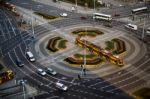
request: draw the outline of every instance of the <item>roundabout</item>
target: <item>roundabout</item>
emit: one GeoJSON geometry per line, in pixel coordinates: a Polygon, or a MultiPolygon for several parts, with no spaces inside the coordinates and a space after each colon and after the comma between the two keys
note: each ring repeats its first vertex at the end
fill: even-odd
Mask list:
{"type": "MultiPolygon", "coordinates": [[[[101,46],[104,48],[106,47],[105,43],[107,42],[105,41],[109,41],[117,38],[125,42],[125,44],[126,50],[119,54],[120,58],[121,56],[124,62],[124,66],[122,67],[120,67],[114,64],[114,65],[106,61],[101,63],[98,66],[98,64],[93,68],[87,65],[87,67],[86,78],[97,77],[95,78],[99,77],[99,74],[101,75],[100,77],[104,77],[111,74],[124,69],[132,67],[132,64],[136,63],[138,61],[142,58],[143,58],[146,52],[146,47],[147,46],[143,45],[143,49],[140,49],[142,42],[135,38],[121,31],[116,30],[114,31],[103,28],[105,27],[99,26],[95,27],[91,26],[88,24],[84,24],[84,28],[83,25],[79,26],[70,26],[59,30],[59,29],[49,32],[48,35],[42,36],[39,38],[37,39],[39,39],[35,44],[33,50],[34,48],[34,52],[39,53],[39,63],[47,67],[50,67],[58,71],[64,75],[68,76],[69,75],[72,77],[77,77],[78,74],[81,74],[82,70],[81,65],[83,65],[83,62],[82,63],[77,65],[69,64],[63,61],[68,57],[70,57],[78,53],[84,53],[84,49],[82,49],[75,44],[75,40],[77,36],[72,36],[71,33],[72,31],[77,30],[82,28],[82,30],[88,28],[94,29],[98,29],[104,33],[104,34],[99,36],[93,37],[82,37],[85,38],[90,42],[94,42],[94,44],[101,46]],[[58,36],[58,35],[68,41],[67,48],[62,51],[61,51],[54,53],[50,53],[45,49],[47,44],[47,40],[50,38],[52,38],[58,36]],[[67,33],[63,35],[62,33],[63,33],[67,33]],[[60,32],[61,30],[62,32],[61,34],[60,32]],[[109,35],[112,34],[113,32],[113,35],[109,35]],[[61,36],[59,35],[62,34],[61,36]],[[140,53],[140,58],[139,56],[140,53]]],[[[83,61],[84,57],[83,57],[81,61],[83,61]]],[[[87,51],[87,53],[91,53],[89,52],[87,51]]],[[[97,55],[96,55],[97,57],[99,56],[97,55]]]]}
{"type": "MultiPolygon", "coordinates": [[[[58,28],[56,27],[48,28],[52,26],[51,23],[48,23],[35,27],[35,39],[32,38],[31,33],[27,32],[12,32],[8,31],[9,35],[5,34],[3,38],[8,38],[1,43],[2,56],[1,58],[4,64],[14,72],[15,72],[15,79],[19,79],[21,78],[26,79],[28,84],[34,87],[38,90],[41,90],[42,95],[51,97],[55,96],[58,99],[64,99],[68,98],[75,99],[102,99],[105,97],[109,98],[114,97],[114,98],[118,96],[126,93],[130,93],[144,85],[148,84],[149,80],[149,69],[148,65],[150,62],[149,56],[147,56],[150,50],[148,45],[147,45],[132,35],[127,33],[128,32],[118,30],[113,28],[108,28],[101,25],[94,25],[90,23],[86,24],[81,24],[84,22],[81,22],[74,25],[70,25],[69,23],[66,23],[65,26],[58,28]],[[91,69],[91,66],[85,65],[86,70],[86,74],[83,73],[82,68],[84,62],[82,64],[74,65],[66,63],[64,60],[69,57],[76,57],[73,55],[78,55],[82,60],[83,62],[85,55],[88,60],[88,56],[91,52],[75,44],[76,38],[79,36],[71,34],[74,31],[79,29],[88,30],[92,29],[101,31],[104,34],[93,37],[82,36],[82,38],[104,49],[107,48],[106,42],[111,41],[117,38],[125,47],[125,51],[116,55],[123,59],[123,66],[119,66],[115,64],[113,64],[108,60],[101,63],[94,65],[91,69]],[[56,71],[58,74],[55,76],[50,75],[42,76],[37,73],[37,69],[41,68],[45,70],[48,66],[49,67],[56,71]],[[55,86],[55,84],[58,81],[63,83],[69,87],[69,91],[61,94],[55,86]],[[58,37],[60,37],[57,43],[55,47],[58,48],[58,51],[52,52],[47,49],[47,45],[53,45],[54,43],[48,44],[49,40],[53,40],[58,37]],[[29,50],[32,52],[36,59],[36,62],[30,62],[26,57],[25,52],[29,50]],[[66,48],[59,50],[59,46],[58,42],[60,43],[60,39],[66,40],[66,48]],[[21,68],[17,66],[15,62],[18,58],[24,62],[25,66],[21,68]],[[86,51],[87,54],[83,53],[86,51]],[[39,32],[40,28],[42,30],[39,32]]],[[[13,23],[17,20],[14,20],[11,15],[2,11],[2,16],[5,16],[6,19],[7,20],[12,19],[10,22],[13,23]]],[[[14,26],[19,31],[17,24],[13,24],[13,28],[14,26]]],[[[103,56],[95,55],[94,58],[98,58],[103,56]]],[[[66,19],[56,21],[56,24],[63,20],[65,21],[66,19]]],[[[115,43],[114,46],[115,46],[119,43],[115,43]]]]}

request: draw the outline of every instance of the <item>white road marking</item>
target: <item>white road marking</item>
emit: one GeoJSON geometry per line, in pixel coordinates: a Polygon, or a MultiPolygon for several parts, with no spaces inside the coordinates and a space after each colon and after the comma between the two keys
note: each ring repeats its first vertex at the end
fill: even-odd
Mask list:
{"type": "Polygon", "coordinates": [[[4,13],[8,20],[8,21],[12,28],[14,34],[16,37],[16,34],[13,26],[11,22],[10,21],[9,17],[4,13]]]}
{"type": "MultiPolygon", "coordinates": [[[[147,60],[138,66],[139,67],[135,69],[127,72],[128,73],[124,73],[119,76],[117,76],[107,80],[105,80],[101,82],[96,83],[89,86],[90,87],[94,86],[98,84],[104,83],[105,82],[109,82],[114,79],[117,78],[121,77],[129,73],[133,73],[131,72],[135,71],[146,63],[150,61],[150,59],[147,60]]],[[[127,78],[123,80],[129,79],[127,78]]]]}
{"type": "Polygon", "coordinates": [[[6,41],[6,36],[5,38],[4,31],[3,32],[2,27],[0,23],[0,28],[2,32],[3,38],[4,36],[4,41],[6,41]]]}

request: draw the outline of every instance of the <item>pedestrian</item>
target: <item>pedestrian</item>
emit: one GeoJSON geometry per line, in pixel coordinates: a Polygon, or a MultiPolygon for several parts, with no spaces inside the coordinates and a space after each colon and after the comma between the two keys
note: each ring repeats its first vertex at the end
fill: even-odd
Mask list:
{"type": "Polygon", "coordinates": [[[78,75],[78,79],[81,80],[81,78],[79,74],[78,75]]]}
{"type": "Polygon", "coordinates": [[[83,65],[81,63],[81,68],[83,68],[83,65]]]}
{"type": "Polygon", "coordinates": [[[83,72],[85,76],[86,74],[86,69],[84,67],[83,72]]]}

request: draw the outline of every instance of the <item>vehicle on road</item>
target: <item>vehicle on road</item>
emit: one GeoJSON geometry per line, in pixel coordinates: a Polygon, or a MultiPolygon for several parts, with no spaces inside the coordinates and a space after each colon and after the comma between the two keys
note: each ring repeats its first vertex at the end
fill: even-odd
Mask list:
{"type": "Polygon", "coordinates": [[[139,7],[141,8],[132,9],[132,14],[139,14],[148,12],[148,7],[139,7]]]}
{"type": "Polygon", "coordinates": [[[146,32],[149,36],[150,34],[150,26],[149,28],[147,28],[146,32]]]}
{"type": "Polygon", "coordinates": [[[135,30],[139,29],[138,28],[137,25],[135,25],[130,23],[124,26],[128,29],[135,30]]]}
{"type": "Polygon", "coordinates": [[[38,73],[43,76],[47,75],[46,74],[46,72],[42,69],[38,68],[40,69],[37,69],[38,73]]]}
{"type": "Polygon", "coordinates": [[[55,84],[57,88],[63,91],[67,91],[68,89],[69,88],[65,85],[59,82],[55,82],[57,83],[55,84]]]}
{"type": "Polygon", "coordinates": [[[114,14],[115,17],[119,17],[121,15],[117,13],[114,14]]]}
{"type": "Polygon", "coordinates": [[[16,61],[16,65],[19,67],[23,67],[24,65],[21,60],[17,59],[16,61]]]}
{"type": "Polygon", "coordinates": [[[93,19],[98,20],[102,20],[111,21],[112,20],[112,16],[107,14],[97,13],[93,13],[93,19]]]}
{"type": "Polygon", "coordinates": [[[63,17],[67,17],[69,15],[66,13],[60,13],[60,16],[63,17]]]}
{"type": "Polygon", "coordinates": [[[53,75],[53,76],[57,74],[57,72],[50,68],[47,68],[46,71],[47,74],[53,75]]]}
{"type": "Polygon", "coordinates": [[[30,51],[27,51],[26,54],[27,59],[32,62],[36,61],[35,60],[35,59],[33,55],[30,51]]]}
{"type": "Polygon", "coordinates": [[[86,20],[87,18],[83,16],[81,16],[80,19],[82,20],[86,20]]]}

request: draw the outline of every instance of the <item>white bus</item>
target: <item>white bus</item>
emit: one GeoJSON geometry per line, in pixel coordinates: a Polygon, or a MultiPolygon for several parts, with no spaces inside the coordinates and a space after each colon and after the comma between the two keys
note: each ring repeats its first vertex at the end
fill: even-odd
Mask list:
{"type": "Polygon", "coordinates": [[[112,20],[112,16],[110,15],[99,13],[93,13],[93,19],[98,20],[104,20],[111,21],[112,20]]]}
{"type": "Polygon", "coordinates": [[[148,11],[148,7],[139,7],[141,8],[132,9],[132,14],[136,14],[145,13],[148,11]]]}

